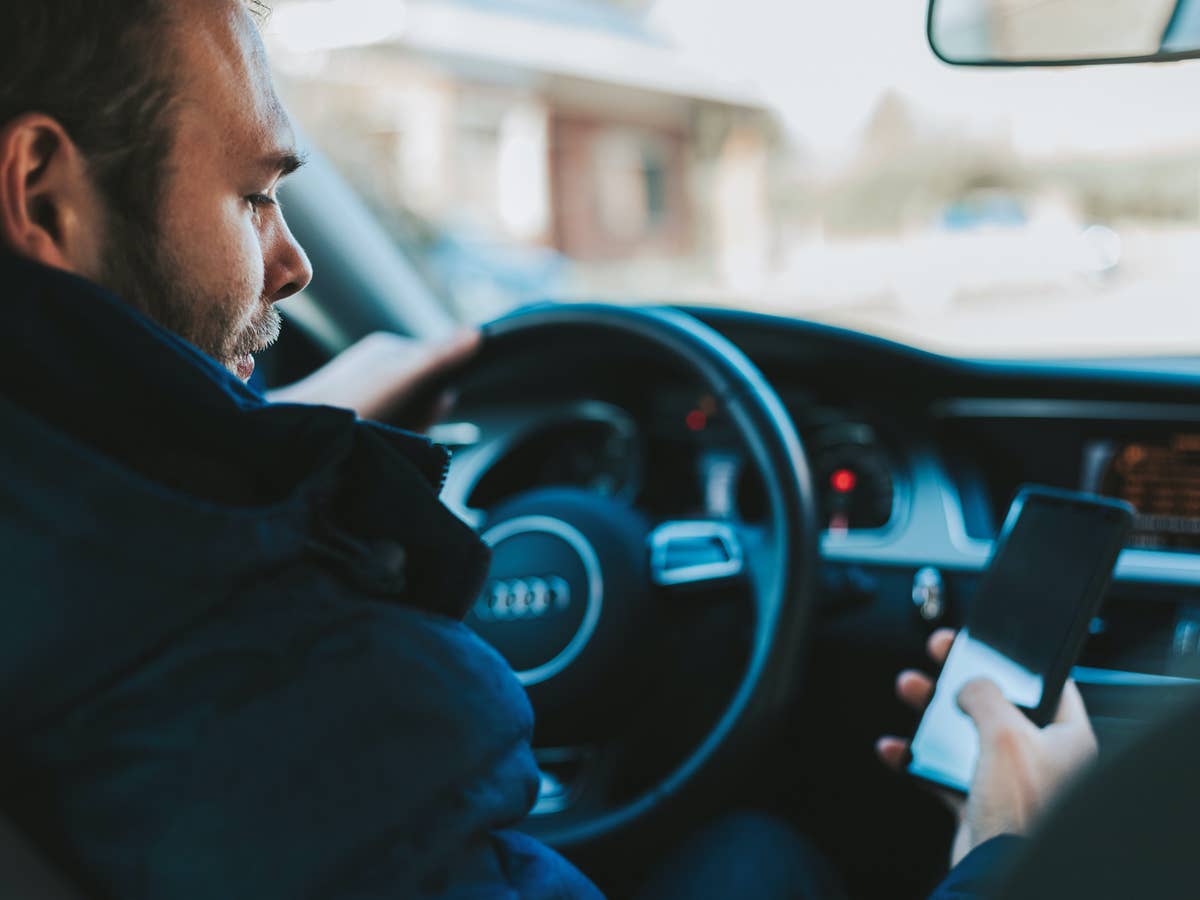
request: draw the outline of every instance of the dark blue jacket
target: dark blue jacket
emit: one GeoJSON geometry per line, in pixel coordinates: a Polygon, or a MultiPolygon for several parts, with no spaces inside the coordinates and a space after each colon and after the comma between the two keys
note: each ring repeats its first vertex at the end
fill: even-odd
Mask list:
{"type": "Polygon", "coordinates": [[[4,327],[0,334],[0,610],[0,806],[98,898],[595,897],[596,890],[557,854],[505,828],[522,819],[536,797],[537,773],[529,742],[533,718],[525,695],[506,664],[459,622],[486,572],[487,548],[436,499],[447,457],[426,441],[326,408],[269,405],[206,357],[86,282],[0,253],[4,327]]]}
{"type": "Polygon", "coordinates": [[[977,847],[959,862],[931,896],[929,900],[979,900],[1000,897],[1001,880],[1008,870],[1008,866],[1021,848],[1024,839],[1011,835],[1003,835],[991,839],[977,847]]]}

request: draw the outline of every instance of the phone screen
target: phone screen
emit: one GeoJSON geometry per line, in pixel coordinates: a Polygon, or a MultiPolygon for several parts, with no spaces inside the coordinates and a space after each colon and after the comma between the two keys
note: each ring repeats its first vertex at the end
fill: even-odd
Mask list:
{"type": "Polygon", "coordinates": [[[974,723],[957,707],[957,694],[967,682],[982,677],[993,680],[1009,700],[1030,712],[1039,726],[1052,717],[1065,679],[1081,648],[1088,621],[1094,616],[1130,526],[1133,511],[1124,504],[1087,496],[1033,489],[1021,493],[1009,514],[997,550],[973,600],[965,628],[958,635],[937,681],[935,692],[912,741],[910,774],[965,792],[970,784],[980,748],[974,723]]]}

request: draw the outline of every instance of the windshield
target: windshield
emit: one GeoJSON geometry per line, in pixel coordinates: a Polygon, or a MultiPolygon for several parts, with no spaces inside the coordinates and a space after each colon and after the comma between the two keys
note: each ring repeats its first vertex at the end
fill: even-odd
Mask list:
{"type": "Polygon", "coordinates": [[[852,3],[703,0],[276,0],[267,33],[283,95],[311,143],[335,162],[459,318],[481,322],[523,302],[547,298],[716,305],[830,322],[959,356],[1048,357],[1191,355],[1200,343],[1194,299],[1200,276],[1200,63],[1065,70],[955,70],[936,61],[924,40],[925,0],[856,0],[852,3]]]}

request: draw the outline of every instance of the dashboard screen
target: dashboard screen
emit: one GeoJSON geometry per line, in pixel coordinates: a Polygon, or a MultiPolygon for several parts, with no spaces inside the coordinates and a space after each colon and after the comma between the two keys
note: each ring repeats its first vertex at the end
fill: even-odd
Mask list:
{"type": "Polygon", "coordinates": [[[1200,432],[1174,434],[1153,440],[1095,441],[1085,446],[1083,485],[1085,490],[1123,500],[1134,506],[1137,514],[1129,546],[1153,549],[1180,550],[1200,550],[1200,432]]]}

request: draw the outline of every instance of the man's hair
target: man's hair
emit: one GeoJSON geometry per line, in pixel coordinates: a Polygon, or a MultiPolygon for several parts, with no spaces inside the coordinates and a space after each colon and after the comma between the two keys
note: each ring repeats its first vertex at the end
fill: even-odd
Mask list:
{"type": "MultiPolygon", "coordinates": [[[[172,50],[168,36],[173,0],[3,0],[4,10],[0,15],[0,128],[23,113],[40,112],[59,121],[83,154],[111,216],[152,231],[166,174],[165,163],[172,145],[173,121],[171,110],[176,87],[170,65],[172,50]]],[[[270,11],[266,0],[244,0],[252,12],[261,19],[270,11]]]]}
{"type": "Polygon", "coordinates": [[[170,109],[174,86],[165,60],[169,45],[165,38],[172,0],[5,0],[0,31],[0,128],[21,114],[38,112],[57,119],[80,149],[111,215],[144,226],[154,221],[172,137],[170,109]]]}

